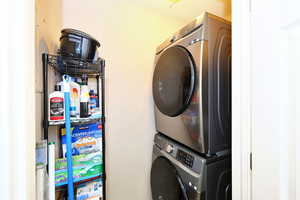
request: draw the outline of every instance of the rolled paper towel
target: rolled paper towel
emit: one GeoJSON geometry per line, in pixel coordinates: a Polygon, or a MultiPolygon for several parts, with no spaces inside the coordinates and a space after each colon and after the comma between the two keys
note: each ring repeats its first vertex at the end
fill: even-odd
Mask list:
{"type": "Polygon", "coordinates": [[[49,188],[48,192],[49,200],[55,200],[55,144],[54,142],[50,142],[48,145],[48,153],[49,159],[48,166],[49,180],[49,184],[48,188],[49,188]]]}
{"type": "Polygon", "coordinates": [[[41,166],[43,165],[36,167],[36,200],[44,200],[45,198],[45,187],[44,187],[46,175],[46,171],[45,166],[41,166]]]}

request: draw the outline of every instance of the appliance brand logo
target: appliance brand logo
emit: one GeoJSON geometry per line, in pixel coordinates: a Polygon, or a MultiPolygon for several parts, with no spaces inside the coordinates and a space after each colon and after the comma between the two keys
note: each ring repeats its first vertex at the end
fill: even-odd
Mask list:
{"type": "Polygon", "coordinates": [[[158,200],[164,200],[163,196],[159,195],[158,198],[158,200]]]}

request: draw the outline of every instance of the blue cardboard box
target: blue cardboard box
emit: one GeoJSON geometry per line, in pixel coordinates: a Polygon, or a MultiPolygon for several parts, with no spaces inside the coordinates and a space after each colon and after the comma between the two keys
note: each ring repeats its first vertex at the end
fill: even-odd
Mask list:
{"type": "MultiPolygon", "coordinates": [[[[84,124],[75,126],[71,128],[72,140],[72,155],[79,155],[85,153],[89,153],[93,152],[102,151],[102,127],[101,123],[93,123],[91,124],[84,124]]],[[[62,128],[61,132],[62,136],[62,143],[63,157],[66,157],[66,130],[62,128]]]]}

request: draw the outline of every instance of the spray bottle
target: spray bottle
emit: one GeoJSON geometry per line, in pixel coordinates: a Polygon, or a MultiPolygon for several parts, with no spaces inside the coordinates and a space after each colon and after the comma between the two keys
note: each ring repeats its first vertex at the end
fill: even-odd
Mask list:
{"type": "Polygon", "coordinates": [[[79,116],[80,108],[80,85],[76,83],[76,79],[74,78],[73,77],[70,83],[70,99],[71,97],[70,106],[70,113],[71,117],[75,117],[79,116]]]}

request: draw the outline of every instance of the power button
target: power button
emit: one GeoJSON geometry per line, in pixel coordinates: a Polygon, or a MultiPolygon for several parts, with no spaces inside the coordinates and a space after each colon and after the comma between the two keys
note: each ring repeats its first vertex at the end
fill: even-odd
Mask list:
{"type": "Polygon", "coordinates": [[[172,43],[176,41],[176,36],[173,36],[170,40],[171,44],[172,43]]]}
{"type": "Polygon", "coordinates": [[[174,148],[173,147],[172,145],[168,144],[166,147],[166,152],[168,153],[172,153],[174,148]]]}

